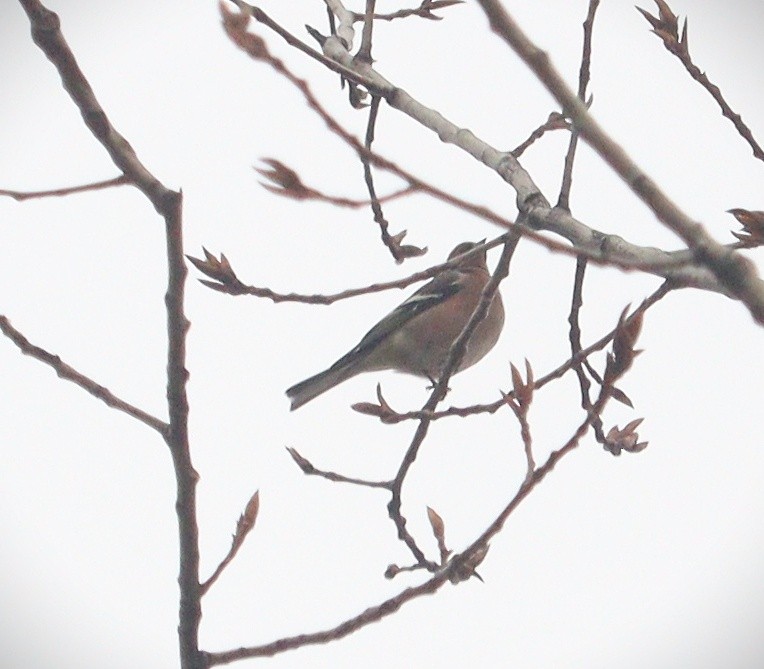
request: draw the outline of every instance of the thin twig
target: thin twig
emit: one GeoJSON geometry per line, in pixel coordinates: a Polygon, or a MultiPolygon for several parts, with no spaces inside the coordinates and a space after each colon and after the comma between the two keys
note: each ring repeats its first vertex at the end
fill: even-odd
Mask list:
{"type": "Polygon", "coordinates": [[[584,39],[583,37],[582,55],[579,73],[579,79],[578,96],[580,100],[585,101],[587,88],[590,78],[591,63],[592,41],[595,15],[601,0],[590,0],[587,15],[583,23],[584,39]]]}
{"type": "MultiPolygon", "coordinates": [[[[299,201],[312,200],[322,201],[336,206],[355,209],[369,206],[370,200],[362,200],[330,195],[319,190],[306,185],[297,173],[282,162],[274,158],[262,158],[261,160],[269,167],[265,168],[256,167],[255,170],[269,182],[258,182],[268,191],[278,195],[299,201]]],[[[406,186],[377,199],[380,203],[387,202],[412,194],[416,189],[411,186],[406,186]]]]}
{"type": "Polygon", "coordinates": [[[536,468],[530,477],[526,476],[513,497],[488,528],[465,549],[464,554],[469,554],[483,547],[487,546],[490,539],[500,532],[504,524],[511,514],[519,505],[544,479],[554,468],[559,461],[569,453],[579,446],[581,440],[588,430],[592,417],[596,416],[603,409],[609,398],[606,393],[602,393],[597,403],[593,406],[593,410],[579,426],[567,442],[560,448],[551,453],[543,465],[536,468]]]}
{"type": "MultiPolygon", "coordinates": [[[[581,62],[579,74],[578,98],[585,103],[588,83],[590,79],[590,74],[592,39],[595,15],[599,4],[599,0],[590,0],[586,19],[583,24],[584,33],[581,62]]],[[[578,140],[578,130],[573,126],[568,148],[565,159],[562,183],[558,199],[557,206],[570,212],[570,204],[569,199],[572,186],[573,167],[578,140]]]]}
{"type": "Polygon", "coordinates": [[[371,53],[372,51],[372,37],[376,0],[366,0],[366,7],[363,21],[362,40],[356,56],[361,62],[371,64],[373,61],[371,53]]]}
{"type": "Polygon", "coordinates": [[[126,176],[122,175],[115,178],[83,185],[62,188],[50,190],[36,191],[27,192],[23,191],[6,190],[0,189],[0,196],[7,196],[19,201],[49,197],[54,197],[65,196],[76,193],[99,190],[130,183],[126,176]]]}
{"type": "Polygon", "coordinates": [[[201,617],[201,589],[199,581],[199,547],[196,508],[196,486],[199,478],[191,461],[188,427],[189,406],[187,392],[188,372],[185,366],[186,354],[186,337],[190,324],[184,313],[184,298],[187,270],[184,262],[181,193],[175,193],[175,206],[165,212],[168,268],[168,281],[165,299],[167,314],[168,342],[167,361],[167,398],[170,421],[170,429],[167,441],[173,459],[177,484],[176,509],[179,523],[180,587],[180,610],[179,633],[181,648],[181,658],[185,657],[190,669],[202,666],[198,643],[198,634],[201,617]]]}
{"type": "Polygon", "coordinates": [[[97,140],[106,148],[114,163],[127,179],[147,195],[155,207],[169,192],[142,164],[127,140],[112,126],[105,112],[97,100],[91,87],[86,79],[60,30],[60,21],[59,16],[45,7],[37,0],[18,0],[30,19],[33,42],[42,50],[58,71],[64,87],[78,108],[86,125],[97,140]]]}
{"type": "MultiPolygon", "coordinates": [[[[571,347],[571,356],[575,357],[582,350],[579,318],[580,310],[583,304],[583,284],[587,263],[585,258],[579,257],[577,261],[571,307],[568,320],[569,324],[569,339],[571,347]]],[[[590,0],[587,16],[583,24],[584,34],[579,79],[578,96],[581,101],[585,100],[587,87],[590,77],[591,47],[595,14],[600,0],[590,0]]],[[[572,186],[573,169],[578,141],[578,131],[574,126],[565,159],[562,182],[558,199],[558,206],[570,211],[570,194],[572,186]]],[[[590,394],[590,382],[585,370],[591,367],[587,360],[573,366],[579,382],[582,407],[588,412],[592,409],[590,394]]],[[[601,418],[597,417],[591,422],[598,440],[604,440],[601,418]]]]}
{"type": "Polygon", "coordinates": [[[259,510],[259,491],[256,491],[250,498],[246,506],[244,511],[240,516],[237,522],[236,530],[233,536],[231,546],[228,552],[209,578],[200,585],[201,595],[205,595],[235,557],[250,532],[253,528],[255,524],[259,510]]]}
{"type": "Polygon", "coordinates": [[[571,129],[570,123],[566,120],[564,116],[558,112],[552,112],[546,121],[531,132],[527,139],[510,152],[515,158],[519,158],[530,146],[543,136],[546,132],[561,129],[571,129]]]}
{"type": "Polygon", "coordinates": [[[427,581],[418,586],[405,589],[401,593],[365,610],[359,614],[327,630],[318,632],[287,637],[259,646],[242,647],[237,649],[221,652],[205,653],[206,662],[210,667],[229,663],[239,660],[256,657],[269,657],[280,653],[309,645],[328,643],[345,637],[360,629],[395,613],[406,603],[421,596],[434,593],[449,580],[449,570],[442,570],[427,581]]]}
{"type": "MultiPolygon", "coordinates": [[[[375,13],[372,17],[376,20],[392,21],[396,19],[406,18],[412,16],[416,16],[427,19],[434,20],[440,20],[443,18],[432,13],[434,10],[462,4],[464,0],[423,0],[421,4],[417,8],[403,9],[388,13],[375,13]]],[[[353,15],[356,22],[364,20],[364,15],[359,13],[354,12],[353,15]]]]}
{"type": "Polygon", "coordinates": [[[678,24],[677,17],[668,9],[668,5],[662,1],[658,3],[660,11],[660,17],[654,17],[640,7],[636,7],[653,26],[653,32],[661,38],[667,50],[678,58],[692,78],[700,84],[712,97],[721,109],[723,116],[729,119],[733,124],[739,135],[747,142],[756,158],[764,161],[764,150],[755,139],[751,130],[745,123],[740,115],[733,110],[727,102],[718,86],[712,83],[705,73],[693,62],[689,52],[688,43],[687,18],[685,20],[681,38],[678,32],[678,24]]]}
{"type": "MultiPolygon", "coordinates": [[[[359,154],[364,170],[364,178],[370,198],[370,204],[374,218],[380,229],[380,235],[383,243],[390,251],[393,257],[399,263],[411,255],[421,255],[422,250],[418,249],[413,253],[406,253],[405,249],[401,247],[401,241],[406,231],[393,235],[388,232],[389,224],[385,217],[382,209],[381,202],[376,193],[370,161],[368,154],[359,154]]],[[[379,96],[373,96],[370,108],[364,145],[367,151],[371,151],[380,101],[379,96]]],[[[408,189],[415,190],[410,185],[408,189]]]]}
{"type": "Polygon", "coordinates": [[[314,475],[335,482],[340,482],[373,488],[391,489],[392,485],[392,481],[372,481],[345,476],[341,474],[329,471],[321,470],[317,468],[294,448],[288,447],[287,450],[300,468],[306,475],[314,475]]]}
{"type": "Polygon", "coordinates": [[[124,413],[136,419],[165,436],[169,427],[167,423],[152,415],[136,407],[114,395],[109,389],[99,384],[62,361],[60,357],[45,350],[29,342],[27,338],[11,325],[10,321],[4,316],[0,316],[0,331],[14,343],[24,355],[28,355],[50,366],[60,378],[73,382],[91,395],[102,401],[108,406],[124,413]]]}
{"type": "MultiPolygon", "coordinates": [[[[569,324],[569,338],[571,350],[571,358],[575,358],[582,351],[579,317],[580,311],[583,304],[583,283],[587,264],[585,259],[579,259],[576,268],[571,306],[568,320],[569,324]]],[[[589,360],[583,360],[572,366],[579,381],[580,396],[582,408],[589,414],[593,408],[590,396],[591,385],[583,366],[589,360]]],[[[592,419],[592,426],[598,441],[604,442],[604,435],[601,417],[597,416],[592,419]]],[[[616,330],[612,330],[614,335],[616,330]]]]}
{"type": "MultiPolygon", "coordinates": [[[[317,294],[309,295],[292,293],[288,294],[277,293],[269,289],[246,285],[238,279],[224,254],[218,259],[204,248],[205,260],[187,256],[194,266],[213,280],[199,280],[205,285],[215,290],[233,295],[251,295],[271,299],[274,303],[287,302],[328,305],[340,300],[397,288],[404,288],[414,283],[432,278],[443,271],[458,265],[462,260],[447,261],[397,280],[372,284],[364,287],[349,289],[332,294],[317,294]]],[[[465,255],[471,255],[488,250],[502,243],[503,236],[480,245],[465,255]]]]}

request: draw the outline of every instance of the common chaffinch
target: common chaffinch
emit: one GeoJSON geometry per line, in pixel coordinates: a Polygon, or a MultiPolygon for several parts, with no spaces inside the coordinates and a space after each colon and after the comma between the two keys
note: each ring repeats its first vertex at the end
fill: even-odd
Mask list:
{"type": "MultiPolygon", "coordinates": [[[[290,387],[286,392],[291,401],[291,411],[296,409],[344,381],[361,373],[389,369],[427,378],[432,381],[438,378],[451,346],[463,329],[477,306],[483,289],[490,278],[484,251],[466,258],[454,268],[447,269],[437,275],[373,327],[356,346],[326,370],[290,387]]],[[[469,339],[465,353],[457,371],[464,370],[481,360],[496,344],[504,324],[504,310],[501,298],[497,290],[486,316],[476,327],[469,339]]],[[[449,261],[469,251],[482,243],[463,242],[455,247],[448,256],[449,261]]]]}

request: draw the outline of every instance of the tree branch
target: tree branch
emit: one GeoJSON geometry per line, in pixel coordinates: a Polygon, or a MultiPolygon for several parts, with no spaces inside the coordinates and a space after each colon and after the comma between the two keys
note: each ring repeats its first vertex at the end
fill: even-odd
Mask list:
{"type": "Polygon", "coordinates": [[[16,345],[21,352],[34,358],[53,368],[56,373],[60,378],[73,382],[91,395],[102,401],[108,406],[124,413],[136,419],[165,436],[169,427],[167,423],[117,397],[107,388],[99,384],[62,361],[60,357],[45,350],[29,342],[27,338],[14,328],[6,317],[0,315],[0,331],[16,345]]]}
{"type": "MultiPolygon", "coordinates": [[[[536,185],[511,152],[502,152],[487,144],[465,128],[460,128],[437,112],[428,108],[366,66],[361,67],[337,37],[322,38],[324,56],[318,54],[281,27],[259,8],[251,6],[242,0],[232,0],[247,14],[275,31],[291,45],[296,47],[330,68],[385,99],[389,104],[435,132],[442,141],[459,147],[493,170],[516,190],[518,208],[525,213],[533,229],[525,228],[523,234],[549,248],[575,256],[585,254],[590,260],[614,265],[626,269],[638,269],[672,280],[676,286],[688,286],[718,292],[741,299],[740,295],[728,285],[729,281],[721,281],[709,267],[695,262],[696,250],[669,252],[652,247],[643,247],[632,244],[618,236],[601,232],[572,217],[569,212],[551,206],[536,185]],[[574,249],[562,244],[555,245],[535,230],[545,230],[562,236],[573,245],[574,249]]],[[[367,152],[373,164],[405,178],[410,184],[440,200],[461,208],[483,219],[506,228],[502,223],[505,219],[485,207],[467,202],[427,183],[376,153],[367,151],[356,138],[342,128],[320,106],[304,81],[297,78],[280,62],[265,52],[256,56],[269,62],[301,90],[311,108],[323,118],[330,129],[357,152],[367,152]]],[[[728,247],[718,245],[723,255],[730,252],[728,247]]],[[[745,263],[736,253],[735,258],[745,263]]]]}
{"type": "Polygon", "coordinates": [[[168,265],[168,282],[165,300],[167,312],[168,342],[167,367],[167,397],[170,427],[165,431],[165,439],[172,456],[177,484],[176,510],[178,519],[180,564],[179,571],[180,600],[178,629],[182,669],[202,669],[204,665],[198,646],[198,629],[201,618],[198,531],[196,520],[196,485],[198,477],[191,463],[188,433],[188,401],[186,391],[188,373],[185,367],[185,339],[189,324],[184,313],[184,290],[187,271],[184,262],[182,234],[182,194],[167,188],[145,168],[126,139],[112,126],[61,33],[59,17],[36,0],[19,0],[30,20],[33,40],[43,51],[59,72],[63,85],[81,112],[85,124],[106,149],[114,163],[131,183],[144,193],[165,221],[168,265]]]}
{"type": "Polygon", "coordinates": [[[678,17],[672,13],[667,4],[662,0],[655,0],[659,8],[659,17],[652,16],[646,10],[636,7],[653,27],[653,31],[663,42],[667,50],[678,58],[692,78],[702,86],[711,96],[721,109],[723,116],[729,119],[733,124],[738,133],[748,144],[757,159],[764,161],[764,151],[754,137],[752,132],[740,115],[733,110],[727,102],[718,86],[712,83],[705,73],[693,62],[689,52],[688,43],[687,18],[685,19],[681,38],[678,31],[678,17]]]}
{"type": "Polygon", "coordinates": [[[0,196],[7,196],[19,201],[49,197],[67,196],[71,194],[89,191],[99,190],[115,186],[124,185],[129,183],[128,179],[123,175],[115,178],[83,185],[62,188],[50,190],[36,191],[29,192],[0,189],[0,196]]]}
{"type": "MultiPolygon", "coordinates": [[[[561,105],[580,133],[605,161],[655,214],[657,218],[682,239],[693,253],[695,260],[713,272],[717,279],[730,293],[743,302],[758,323],[764,325],[764,283],[758,276],[752,263],[741,255],[716,242],[701,225],[688,217],[639,167],[619,145],[615,143],[593,119],[583,103],[567,85],[551,63],[548,55],[529,40],[498,0],[479,0],[489,20],[492,30],[509,44],[561,105]]],[[[531,225],[537,221],[532,206],[529,214],[531,225]]]]}
{"type": "Polygon", "coordinates": [[[356,616],[330,629],[324,631],[287,637],[259,646],[241,647],[237,649],[222,652],[204,653],[206,661],[210,667],[229,663],[239,660],[256,657],[269,657],[280,653],[309,645],[328,643],[346,637],[361,628],[396,613],[402,605],[418,597],[436,592],[449,580],[449,570],[443,570],[424,583],[418,586],[405,589],[397,595],[384,601],[378,605],[370,607],[356,616]]]}
{"type": "Polygon", "coordinates": [[[287,451],[305,475],[314,475],[335,482],[347,483],[364,487],[377,488],[390,490],[392,486],[392,481],[373,481],[346,476],[338,473],[318,469],[295,449],[287,446],[287,451]]]}

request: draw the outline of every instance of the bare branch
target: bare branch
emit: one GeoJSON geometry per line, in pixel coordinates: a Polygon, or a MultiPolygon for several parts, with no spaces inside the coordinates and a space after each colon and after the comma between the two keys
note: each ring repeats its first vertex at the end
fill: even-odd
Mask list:
{"type": "MultiPolygon", "coordinates": [[[[432,11],[456,5],[463,4],[463,0],[423,0],[421,4],[415,8],[398,10],[394,12],[385,14],[377,13],[374,14],[374,19],[388,21],[415,16],[431,20],[442,20],[443,17],[434,14],[432,11]]],[[[359,21],[363,20],[363,15],[354,13],[354,20],[359,21]]]]}
{"type": "Polygon", "coordinates": [[[123,175],[115,178],[83,185],[62,188],[50,190],[36,191],[28,192],[0,189],[0,196],[7,196],[19,201],[49,197],[67,196],[68,195],[82,192],[98,190],[130,183],[126,177],[123,175]]]}
{"type": "Polygon", "coordinates": [[[508,518],[525,498],[535,489],[554,468],[559,461],[577,447],[588,430],[591,417],[598,414],[608,400],[608,396],[603,394],[598,403],[594,405],[593,411],[579,426],[571,438],[560,448],[552,452],[544,464],[536,468],[531,476],[524,479],[517,492],[493,522],[464,552],[468,554],[487,545],[491,538],[500,532],[508,518]]]}
{"type": "Polygon", "coordinates": [[[372,39],[374,16],[374,11],[377,0],[366,0],[366,8],[363,20],[362,41],[356,56],[362,62],[370,64],[373,62],[371,53],[372,49],[372,39]]]}
{"type": "Polygon", "coordinates": [[[586,92],[590,78],[591,60],[592,42],[594,22],[596,12],[599,6],[600,0],[589,0],[589,5],[586,17],[583,24],[584,38],[583,37],[582,55],[579,73],[579,81],[578,96],[583,102],[586,98],[586,92]]]}
{"type": "MultiPolygon", "coordinates": [[[[590,77],[591,49],[595,14],[599,4],[599,0],[590,0],[587,16],[583,24],[584,32],[583,46],[579,76],[578,98],[584,102],[586,98],[586,91],[590,77]]],[[[570,205],[569,201],[572,184],[573,166],[578,140],[578,130],[573,126],[568,149],[565,159],[562,181],[557,206],[570,212],[570,205]]]]}
{"type": "Polygon", "coordinates": [[[678,18],[670,9],[667,3],[663,0],[655,0],[659,8],[659,17],[654,17],[642,8],[636,8],[653,27],[652,31],[662,40],[666,49],[678,58],[692,78],[696,81],[709,93],[719,106],[723,115],[731,121],[738,133],[750,146],[755,157],[760,160],[764,161],[764,151],[754,137],[752,132],[742,119],[742,117],[731,108],[725,99],[719,87],[712,83],[704,72],[693,62],[689,52],[688,42],[687,19],[685,20],[681,38],[678,31],[678,18]]]}
{"type": "Polygon", "coordinates": [[[417,190],[410,185],[382,197],[372,196],[372,200],[359,200],[329,195],[321,192],[304,184],[297,173],[280,161],[272,158],[262,158],[263,162],[270,166],[270,169],[260,168],[254,169],[272,183],[259,183],[268,191],[278,195],[296,200],[317,200],[340,207],[356,209],[376,203],[388,202],[413,193],[417,190]]]}
{"type": "Polygon", "coordinates": [[[349,477],[337,473],[318,469],[295,449],[287,446],[287,450],[295,462],[306,475],[315,475],[334,482],[343,482],[366,487],[377,488],[390,489],[393,483],[389,481],[371,481],[349,477]]]}
{"type": "Polygon", "coordinates": [[[33,40],[55,66],[61,78],[64,87],[80,111],[86,125],[97,140],[106,148],[114,163],[127,179],[146,194],[159,213],[163,212],[165,198],[172,199],[172,194],[142,164],[129,143],[111,124],[104,110],[98,102],[90,85],[86,79],[60,30],[60,21],[59,16],[45,7],[37,0],[19,0],[30,20],[33,40]]]}
{"type": "Polygon", "coordinates": [[[254,527],[259,510],[259,491],[256,491],[251,497],[246,506],[244,511],[238,519],[235,532],[232,538],[232,543],[229,551],[210,577],[201,585],[200,589],[203,596],[217,580],[224,570],[234,558],[243,544],[247,536],[254,527]]]}
{"type": "Polygon", "coordinates": [[[190,324],[185,315],[184,300],[187,271],[184,261],[182,218],[182,196],[176,192],[173,207],[163,213],[165,219],[168,269],[168,280],[165,298],[168,335],[167,368],[167,396],[170,424],[167,441],[173,459],[177,488],[176,509],[179,526],[180,573],[178,579],[180,587],[180,608],[179,633],[181,657],[185,668],[195,669],[201,665],[198,636],[201,613],[199,573],[199,548],[196,506],[196,486],[199,477],[193,466],[190,451],[188,424],[189,405],[187,392],[188,372],[185,366],[186,354],[186,337],[190,324]]]}
{"type": "Polygon", "coordinates": [[[566,120],[564,116],[558,112],[551,112],[547,120],[537,128],[533,130],[527,139],[510,152],[515,158],[519,158],[532,144],[543,136],[546,132],[561,129],[571,129],[570,123],[566,120]]]}
{"type": "MultiPolygon", "coordinates": [[[[549,91],[556,98],[581,134],[644,203],[648,205],[660,221],[681,238],[693,253],[697,262],[711,270],[721,284],[746,305],[751,314],[758,323],[764,324],[764,282],[758,277],[753,263],[736,252],[728,249],[714,240],[701,225],[691,219],[670,200],[662,191],[600,127],[589,114],[585,106],[570,89],[551,63],[547,55],[532,43],[510,16],[498,0],[479,0],[489,20],[492,29],[513,48],[549,91]]],[[[535,223],[535,210],[528,211],[531,224],[535,223]]]]}
{"type": "MultiPolygon", "coordinates": [[[[276,32],[290,44],[310,55],[350,80],[363,85],[375,95],[383,96],[389,104],[436,132],[441,140],[458,146],[493,170],[516,190],[518,205],[532,227],[523,229],[523,234],[550,249],[575,256],[584,255],[592,261],[614,265],[626,269],[646,271],[674,281],[676,286],[687,286],[720,292],[741,299],[737,291],[728,286],[729,281],[721,281],[709,267],[696,263],[697,247],[690,251],[667,252],[651,247],[641,247],[630,243],[616,235],[609,235],[585,225],[560,208],[552,208],[531,178],[510,152],[501,152],[478,138],[469,130],[460,128],[386,80],[369,67],[364,67],[362,73],[356,72],[353,58],[339,38],[331,37],[322,39],[324,51],[332,57],[319,55],[277,24],[261,10],[241,0],[233,0],[243,11],[276,32]],[[575,248],[555,242],[540,234],[536,230],[546,230],[566,238],[575,248]]],[[[361,155],[366,154],[374,165],[397,174],[410,184],[442,201],[453,205],[506,229],[506,219],[485,207],[470,203],[423,181],[377,153],[369,151],[324,110],[305,82],[292,74],[280,60],[263,54],[261,48],[256,58],[266,60],[302,92],[310,108],[320,115],[329,129],[361,155]]],[[[717,245],[713,248],[730,256],[730,248],[717,245]]],[[[238,25],[236,31],[246,31],[246,25],[238,25]]],[[[240,46],[244,37],[234,38],[240,46]]],[[[745,261],[735,254],[736,261],[745,261]]]]}
{"type": "MultiPolygon", "coordinates": [[[[582,350],[580,325],[579,320],[580,310],[583,305],[583,283],[587,264],[585,259],[579,259],[576,269],[571,307],[568,320],[569,324],[569,338],[571,349],[571,357],[575,358],[582,350]]],[[[591,385],[584,368],[584,360],[582,360],[573,366],[579,382],[581,401],[582,408],[588,413],[593,409],[589,391],[591,385]]],[[[598,440],[602,442],[604,438],[601,418],[595,417],[592,421],[592,425],[598,440]]],[[[612,333],[615,336],[616,329],[612,333]]]]}
{"type": "Polygon", "coordinates": [[[361,613],[327,630],[323,631],[283,638],[261,646],[243,647],[229,651],[206,653],[204,655],[207,666],[215,666],[253,657],[268,657],[304,646],[325,643],[343,638],[364,627],[396,613],[402,605],[421,596],[434,593],[449,580],[450,570],[446,569],[441,571],[421,585],[405,589],[399,594],[365,610],[361,613]]]}
{"type": "MultiPolygon", "coordinates": [[[[376,194],[370,160],[368,154],[359,154],[363,165],[365,182],[369,193],[371,206],[375,221],[379,225],[382,241],[390,251],[396,261],[400,263],[406,258],[420,256],[428,250],[412,245],[402,245],[401,243],[406,234],[405,230],[391,236],[388,231],[389,224],[383,213],[381,205],[382,201],[376,194]]],[[[380,100],[379,96],[373,96],[370,108],[364,147],[370,152],[374,137],[374,133],[380,100]]],[[[408,189],[415,191],[415,187],[411,185],[408,189]]]]}
{"type": "MultiPolygon", "coordinates": [[[[205,260],[188,256],[189,261],[201,272],[214,280],[201,282],[209,287],[231,295],[252,295],[270,299],[274,302],[298,302],[312,304],[328,305],[340,300],[396,288],[404,288],[414,283],[432,278],[447,269],[457,266],[459,261],[448,261],[434,266],[426,270],[420,271],[398,280],[373,284],[360,288],[351,289],[328,295],[279,294],[268,289],[245,285],[237,277],[226,256],[222,253],[219,260],[204,248],[205,260]]],[[[503,243],[503,236],[472,249],[470,254],[491,249],[503,243]]]]}
{"type": "Polygon", "coordinates": [[[201,618],[198,531],[196,520],[196,485],[198,478],[191,461],[188,432],[188,400],[186,390],[188,375],[185,365],[185,344],[189,323],[184,314],[184,293],[187,270],[184,263],[182,229],[182,195],[169,189],[145,168],[126,139],[112,126],[61,33],[59,17],[36,0],[19,0],[30,20],[33,39],[57,69],[64,87],[79,109],[86,125],[108,152],[117,168],[148,198],[165,221],[168,265],[168,282],[165,300],[167,312],[168,342],[167,367],[167,393],[169,425],[163,434],[173,459],[177,488],[176,509],[179,527],[180,559],[178,582],[180,587],[179,636],[181,663],[184,669],[197,669],[202,666],[198,643],[198,631],[201,618]]]}
{"type": "Polygon", "coordinates": [[[0,316],[0,331],[14,343],[22,353],[30,356],[50,366],[60,378],[73,382],[91,395],[102,401],[108,406],[124,413],[136,419],[165,436],[169,428],[167,423],[117,397],[107,388],[99,384],[62,361],[60,357],[45,350],[29,342],[27,338],[11,325],[10,321],[4,316],[0,316]]]}

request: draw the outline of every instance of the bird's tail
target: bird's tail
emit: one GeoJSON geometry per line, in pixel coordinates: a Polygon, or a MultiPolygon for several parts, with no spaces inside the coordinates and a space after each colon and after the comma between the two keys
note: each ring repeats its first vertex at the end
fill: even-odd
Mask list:
{"type": "Polygon", "coordinates": [[[291,401],[291,411],[295,410],[308,402],[351,377],[355,375],[351,368],[344,366],[338,367],[334,366],[303,381],[294,385],[287,390],[286,394],[291,401]]]}

